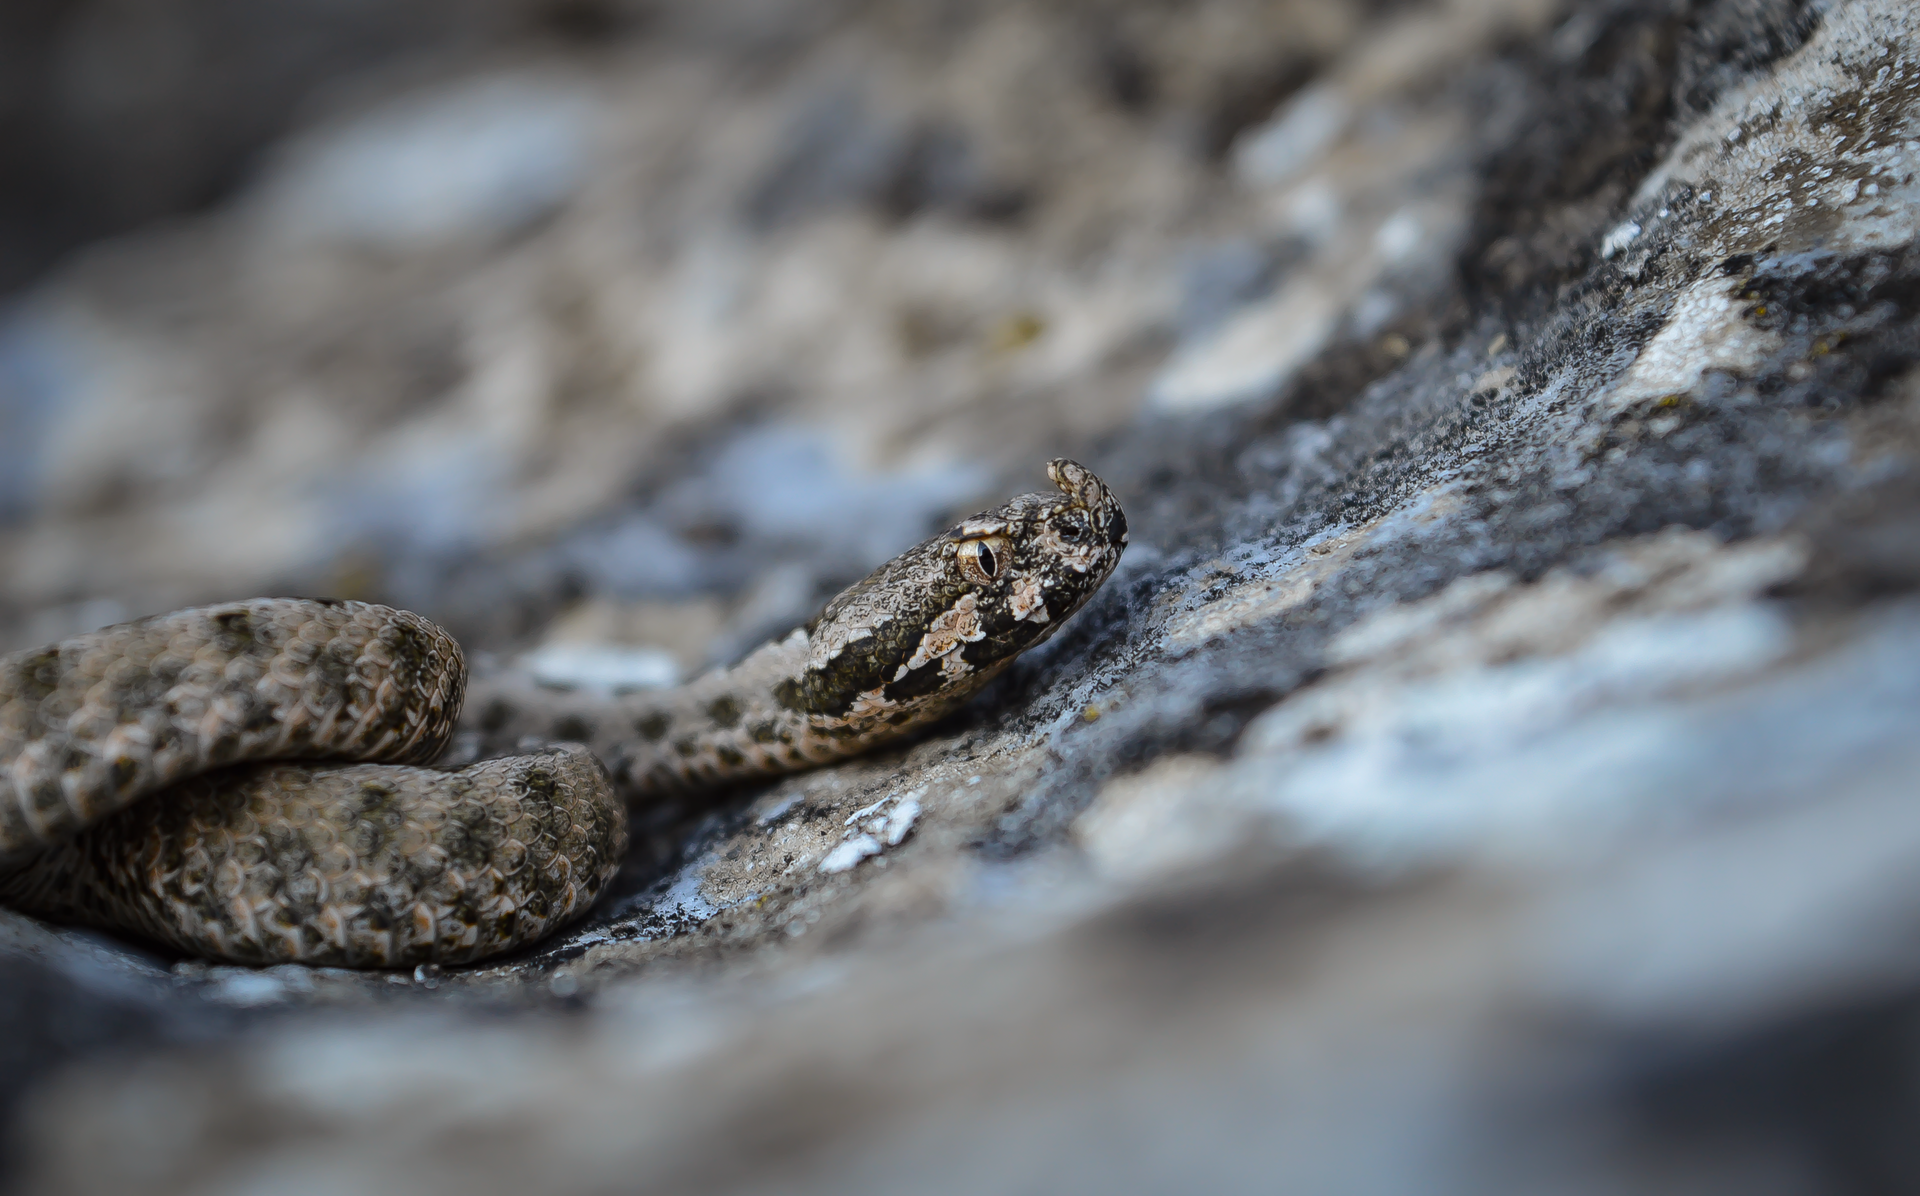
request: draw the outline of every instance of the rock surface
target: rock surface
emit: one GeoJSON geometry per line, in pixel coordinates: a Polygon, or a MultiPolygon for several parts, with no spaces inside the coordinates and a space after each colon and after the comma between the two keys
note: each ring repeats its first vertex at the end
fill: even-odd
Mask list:
{"type": "Polygon", "coordinates": [[[1127,505],[1134,547],[1092,606],[958,718],[908,748],[691,805],[636,812],[636,850],[613,899],[569,935],[501,964],[412,976],[203,966],[0,913],[9,1176],[30,1191],[1299,1191],[1883,1193],[1919,1187],[1920,558],[1920,13],[1898,0],[1613,0],[1562,8],[1541,0],[1033,5],[718,5],[655,11],[590,49],[536,45],[384,87],[289,138],[241,198],[205,218],[94,251],[17,305],[0,335],[0,633],[13,648],[142,611],[259,589],[395,600],[445,622],[490,666],[681,673],[749,646],[941,519],[1023,486],[1059,451],[1094,466],[1127,505]]]}

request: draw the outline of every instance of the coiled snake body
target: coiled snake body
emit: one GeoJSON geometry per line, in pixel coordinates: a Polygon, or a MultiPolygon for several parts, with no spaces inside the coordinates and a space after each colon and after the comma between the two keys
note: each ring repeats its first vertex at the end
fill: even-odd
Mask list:
{"type": "Polygon", "coordinates": [[[1056,460],[1047,468],[1059,494],[1026,494],[914,547],[835,597],[810,624],[672,692],[610,697],[546,690],[508,676],[467,686],[461,649],[444,631],[414,613],[360,603],[268,598],[174,612],[0,658],[0,903],[45,918],[128,932],[194,955],[258,964],[291,962],[367,967],[465,963],[526,944],[583,915],[618,869],[627,847],[626,801],[801,768],[862,752],[949,713],[1080,608],[1112,571],[1127,540],[1125,518],[1104,483],[1075,462],[1056,460]],[[430,767],[459,729],[479,740],[482,761],[454,772],[430,767]]]}

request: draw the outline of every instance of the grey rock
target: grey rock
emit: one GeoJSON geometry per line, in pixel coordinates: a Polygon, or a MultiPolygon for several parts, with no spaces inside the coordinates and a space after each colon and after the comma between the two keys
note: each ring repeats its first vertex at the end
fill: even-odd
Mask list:
{"type": "MultiPolygon", "coordinates": [[[[722,646],[993,486],[1066,449],[1098,469],[1127,506],[1134,547],[1090,606],[965,711],[914,745],[758,788],[635,812],[635,850],[607,903],[577,929],[514,960],[411,977],[155,964],[133,949],[11,920],[9,1040],[20,1045],[11,1167],[32,1190],[782,1191],[1189,1190],[1887,1193],[1916,1186],[1920,735],[1920,40],[1912,5],[1718,3],[1299,10],[1287,34],[1318,47],[1296,98],[1241,122],[1242,170],[1193,150],[1194,64],[1237,71],[1266,18],[1220,0],[1177,22],[1125,5],[1111,22],[1040,5],[790,20],[790,69],[728,109],[709,175],[674,157],[630,192],[705,246],[645,279],[634,332],[687,358],[584,403],[654,449],[592,457],[605,472],[542,523],[413,530],[417,603],[461,611],[476,650],[511,651],[571,602],[692,601],[722,646]],[[1029,201],[1009,220],[877,203],[860,120],[898,130],[935,117],[963,129],[980,178],[1022,178],[1029,201]],[[1289,246],[1268,290],[1233,273],[1193,284],[1196,245],[1289,246]],[[853,61],[863,116],[794,125],[820,77],[853,61]],[[1258,384],[1168,390],[1168,377],[1226,344],[1258,384]],[[784,470],[793,497],[758,510],[730,482],[784,470]],[[849,450],[832,468],[794,449],[810,421],[849,450]],[[1330,96],[1346,115],[1301,133],[1303,106],[1330,96]],[[1071,166],[1029,152],[1030,124],[1048,128],[1071,166]],[[783,387],[753,388],[760,353],[786,364],[783,387]],[[769,196],[768,220],[742,231],[740,197],[769,196]],[[829,278],[834,320],[796,318],[829,278]],[[930,262],[965,277],[912,292],[930,262]]],[[[132,556],[41,584],[75,515],[45,506],[17,534],[24,568],[3,589],[16,626],[163,586],[132,556]]],[[[588,239],[589,204],[556,214],[546,240],[435,268],[513,289],[588,239]]],[[[498,398],[437,411],[445,428],[493,417],[534,444],[574,408],[498,398]]],[[[759,58],[706,27],[666,33],[688,80],[759,58]]],[[[500,434],[508,507],[553,493],[522,441],[500,434]]],[[[388,445],[405,407],[381,390],[351,426],[388,445]]],[[[218,340],[189,339],[195,368],[230,377],[218,340]]],[[[491,327],[510,340],[547,318],[529,304],[491,327]]],[[[626,285],[610,270],[575,278],[601,304],[626,285]]],[[[391,294],[435,297],[424,267],[391,294]]],[[[75,281],[83,309],[132,320],[75,281]]]]}

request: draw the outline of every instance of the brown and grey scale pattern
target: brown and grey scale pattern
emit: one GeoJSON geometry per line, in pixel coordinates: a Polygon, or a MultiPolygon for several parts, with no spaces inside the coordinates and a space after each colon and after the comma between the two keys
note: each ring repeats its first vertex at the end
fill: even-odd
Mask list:
{"type": "Polygon", "coordinates": [[[218,771],[179,784],[161,801],[140,802],[43,854],[34,867],[0,887],[8,905],[49,919],[114,926],[192,954],[255,964],[304,961],[363,967],[464,963],[543,936],[586,911],[619,866],[628,842],[625,816],[597,760],[575,744],[540,753],[486,762],[452,773],[407,766],[270,764],[218,771]]]}
{"type": "Polygon", "coordinates": [[[0,861],[58,841],[154,789],[220,765],[248,759],[336,757],[400,763],[431,761],[445,746],[461,707],[464,679],[459,647],[446,633],[418,615],[363,603],[254,600],[167,614],[120,625],[52,646],[0,658],[0,861]]]}
{"type": "Polygon", "coordinates": [[[1083,466],[1057,459],[1048,468],[1058,493],[1022,495],[911,549],[833,599],[812,623],[668,694],[604,698],[546,690],[507,676],[468,687],[459,645],[419,615],[363,603],[266,599],[174,612],[0,658],[0,902],[44,917],[125,930],[189,953],[256,964],[298,961],[364,967],[463,963],[534,941],[585,912],[617,870],[628,840],[623,801],[802,768],[862,752],[949,713],[1079,609],[1112,571],[1127,541],[1126,520],[1108,489],[1083,466]],[[487,758],[458,772],[423,768],[445,749],[458,722],[487,758]]]}

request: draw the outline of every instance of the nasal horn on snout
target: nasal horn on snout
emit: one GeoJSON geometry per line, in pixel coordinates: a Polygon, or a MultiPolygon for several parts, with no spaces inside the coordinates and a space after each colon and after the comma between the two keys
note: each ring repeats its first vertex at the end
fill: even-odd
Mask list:
{"type": "Polygon", "coordinates": [[[1048,475],[1058,488],[1070,498],[1074,505],[1091,510],[1096,510],[1112,501],[1106,487],[1091,471],[1071,459],[1057,458],[1049,462],[1047,468],[1048,475]]]}
{"type": "Polygon", "coordinates": [[[1103,482],[1085,467],[1069,459],[1057,458],[1050,461],[1047,467],[1048,475],[1058,488],[1069,497],[1073,505],[1093,513],[1096,527],[1103,529],[1112,543],[1123,547],[1128,540],[1126,519],[1119,505],[1103,482]]]}

